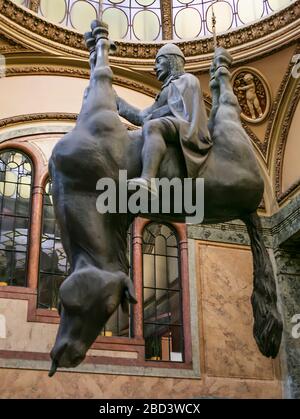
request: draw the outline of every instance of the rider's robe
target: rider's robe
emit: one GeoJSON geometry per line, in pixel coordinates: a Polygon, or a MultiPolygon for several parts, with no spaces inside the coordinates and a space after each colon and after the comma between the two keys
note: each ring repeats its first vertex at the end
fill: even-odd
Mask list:
{"type": "Polygon", "coordinates": [[[185,160],[188,177],[193,178],[197,178],[206,161],[212,146],[212,142],[208,128],[208,119],[204,103],[202,91],[198,79],[193,75],[189,73],[184,73],[182,75],[170,78],[164,86],[161,93],[158,97],[151,116],[149,115],[148,119],[163,118],[170,120],[175,126],[178,131],[181,147],[185,160]]]}

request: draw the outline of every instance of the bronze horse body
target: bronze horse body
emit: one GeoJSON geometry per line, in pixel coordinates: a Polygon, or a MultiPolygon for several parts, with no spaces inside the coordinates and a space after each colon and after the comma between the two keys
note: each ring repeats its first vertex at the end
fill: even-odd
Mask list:
{"type": "MultiPolygon", "coordinates": [[[[55,344],[51,352],[52,364],[50,375],[54,374],[58,367],[75,367],[82,362],[88,350],[109,318],[121,302],[125,308],[127,303],[136,303],[133,286],[128,276],[127,245],[127,231],[136,214],[100,214],[96,209],[97,193],[96,188],[97,181],[102,178],[111,178],[118,182],[120,170],[127,170],[129,178],[139,177],[142,169],[141,155],[143,143],[141,131],[127,131],[118,114],[115,95],[112,85],[113,74],[108,61],[109,50],[112,46],[105,26],[96,21],[92,23],[94,41],[88,39],[87,44],[90,48],[91,78],[75,128],[63,137],[55,147],[49,165],[53,186],[53,200],[57,221],[61,230],[62,242],[71,266],[71,273],[60,288],[60,324],[55,344]]],[[[229,69],[230,55],[220,47],[215,56],[211,86],[213,105],[208,125],[214,145],[198,177],[205,178],[204,223],[221,223],[239,218],[245,222],[250,236],[254,263],[254,289],[252,297],[254,320],[254,336],[261,352],[266,356],[276,357],[279,349],[282,331],[282,323],[277,309],[276,286],[271,263],[260,232],[260,222],[256,212],[263,196],[264,185],[251,143],[240,122],[240,108],[231,86],[229,69]]],[[[158,177],[184,178],[186,172],[182,154],[176,146],[169,144],[158,177]]],[[[140,214],[155,220],[185,222],[185,214],[140,214]]]]}

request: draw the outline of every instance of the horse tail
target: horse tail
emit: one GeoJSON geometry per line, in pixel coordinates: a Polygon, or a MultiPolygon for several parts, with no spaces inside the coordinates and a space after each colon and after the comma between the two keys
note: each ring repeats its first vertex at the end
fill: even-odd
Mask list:
{"type": "Polygon", "coordinates": [[[260,351],[264,356],[275,358],[279,351],[281,341],[283,326],[280,314],[277,308],[277,298],[275,277],[270,258],[264,243],[261,230],[262,228],[258,214],[256,212],[247,216],[242,219],[246,225],[248,233],[250,237],[253,257],[254,279],[254,286],[251,300],[254,318],[253,334],[260,351]]]}

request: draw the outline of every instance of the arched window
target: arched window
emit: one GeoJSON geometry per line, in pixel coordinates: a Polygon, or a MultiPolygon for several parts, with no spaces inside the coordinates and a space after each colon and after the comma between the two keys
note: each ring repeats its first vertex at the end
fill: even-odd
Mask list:
{"type": "Polygon", "coordinates": [[[57,309],[59,287],[68,274],[69,266],[66,255],[61,242],[59,229],[55,219],[51,190],[52,186],[51,182],[47,182],[45,189],[43,200],[43,215],[41,240],[40,263],[38,297],[38,307],[40,308],[57,309]]]}
{"type": "MultiPolygon", "coordinates": [[[[61,242],[60,233],[55,217],[52,199],[52,183],[48,181],[45,188],[43,203],[43,216],[41,240],[40,262],[39,275],[38,298],[38,308],[57,310],[59,288],[64,279],[68,276],[70,266],[69,266],[66,255],[61,242]]],[[[107,336],[119,336],[132,337],[132,323],[131,308],[129,308],[129,315],[123,312],[120,306],[106,324],[101,334],[107,336]]],[[[129,248],[130,250],[130,233],[128,233],[129,248]]]]}
{"type": "Polygon", "coordinates": [[[27,282],[26,279],[27,267],[31,205],[33,172],[31,160],[24,154],[17,150],[6,150],[1,152],[0,157],[0,258],[0,281],[2,285],[17,286],[26,286],[27,282]]]}
{"type": "Polygon", "coordinates": [[[172,228],[164,224],[152,223],[146,226],[143,233],[143,303],[145,350],[145,355],[147,360],[154,360],[184,362],[184,348],[183,327],[182,304],[182,291],[180,275],[179,254],[179,248],[176,234],[172,228]]]}

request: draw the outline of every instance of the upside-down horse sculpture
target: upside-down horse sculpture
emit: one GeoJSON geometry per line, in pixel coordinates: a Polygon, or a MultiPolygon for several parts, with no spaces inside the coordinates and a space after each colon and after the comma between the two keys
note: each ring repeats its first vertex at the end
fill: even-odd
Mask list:
{"type": "MultiPolygon", "coordinates": [[[[133,285],[128,276],[127,245],[127,230],[137,214],[125,213],[114,214],[98,212],[96,208],[97,196],[96,185],[99,179],[110,178],[118,184],[120,170],[127,170],[129,178],[142,182],[141,174],[145,163],[143,131],[128,131],[119,118],[118,109],[122,109],[122,101],[118,100],[112,86],[113,73],[109,66],[108,55],[114,45],[108,38],[107,24],[94,20],[91,32],[86,35],[86,42],[90,52],[91,73],[89,86],[86,90],[82,107],[75,128],[63,137],[54,148],[49,166],[53,184],[53,200],[57,221],[61,230],[62,242],[71,266],[71,273],[61,286],[59,311],[61,318],[55,344],[51,352],[52,364],[49,376],[53,375],[58,367],[75,367],[82,362],[88,350],[109,318],[119,305],[136,302],[133,285]]],[[[282,323],[277,308],[276,285],[271,263],[261,235],[259,218],[256,211],[262,199],[264,185],[251,143],[241,124],[239,105],[231,87],[229,67],[232,59],[224,48],[217,48],[211,70],[211,89],[213,104],[207,127],[208,137],[207,146],[195,177],[205,179],[204,224],[221,223],[240,218],[246,225],[250,237],[254,263],[254,287],[251,300],[253,308],[254,321],[253,334],[260,350],[266,357],[276,357],[281,343],[282,323]]],[[[166,142],[166,149],[159,160],[158,177],[171,179],[175,177],[183,179],[188,175],[182,151],[176,142],[166,142]]],[[[141,214],[151,218],[169,221],[185,222],[186,213],[161,214],[141,214]]]]}

